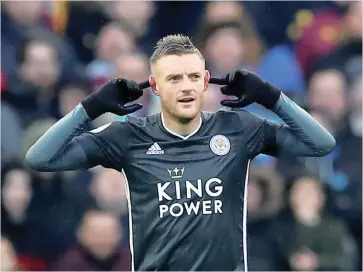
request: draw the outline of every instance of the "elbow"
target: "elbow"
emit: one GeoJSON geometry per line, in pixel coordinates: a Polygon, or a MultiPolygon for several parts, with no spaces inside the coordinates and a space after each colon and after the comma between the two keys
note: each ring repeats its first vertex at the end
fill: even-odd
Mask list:
{"type": "Polygon", "coordinates": [[[320,157],[325,156],[332,152],[332,151],[336,145],[336,141],[334,137],[333,136],[329,134],[329,137],[321,144],[316,148],[316,155],[320,157]]]}
{"type": "Polygon", "coordinates": [[[25,164],[30,168],[35,171],[41,172],[45,172],[47,169],[47,167],[48,163],[43,160],[42,160],[41,156],[38,155],[30,149],[26,154],[25,159],[25,164]]]}

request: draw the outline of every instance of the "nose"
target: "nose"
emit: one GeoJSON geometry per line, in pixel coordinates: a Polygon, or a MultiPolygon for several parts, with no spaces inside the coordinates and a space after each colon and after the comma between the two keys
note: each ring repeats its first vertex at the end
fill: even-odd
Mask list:
{"type": "Polygon", "coordinates": [[[182,82],[181,87],[181,91],[185,93],[186,92],[191,92],[193,90],[193,86],[191,80],[187,77],[189,76],[184,76],[182,82]]]}

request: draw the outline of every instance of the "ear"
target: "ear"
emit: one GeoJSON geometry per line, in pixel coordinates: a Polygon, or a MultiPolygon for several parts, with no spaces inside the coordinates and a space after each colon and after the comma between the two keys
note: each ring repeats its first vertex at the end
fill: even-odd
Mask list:
{"type": "Polygon", "coordinates": [[[211,73],[207,70],[205,71],[204,82],[204,91],[206,91],[208,89],[210,77],[211,77],[210,74],[211,73]]]}
{"type": "Polygon", "coordinates": [[[150,87],[153,93],[157,96],[159,96],[158,89],[157,91],[156,81],[154,77],[155,76],[150,75],[152,76],[149,76],[149,81],[150,87]]]}

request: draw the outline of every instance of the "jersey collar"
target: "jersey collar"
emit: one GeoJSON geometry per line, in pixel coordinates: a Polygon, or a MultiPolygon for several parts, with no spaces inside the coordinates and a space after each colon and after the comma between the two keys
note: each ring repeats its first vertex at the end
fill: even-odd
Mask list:
{"type": "Polygon", "coordinates": [[[186,136],[184,136],[174,132],[168,128],[166,126],[164,122],[163,114],[161,112],[161,118],[162,124],[165,130],[169,133],[175,136],[184,140],[186,140],[188,139],[197,133],[200,129],[202,125],[202,119],[200,116],[200,121],[198,126],[193,132],[186,136]]]}

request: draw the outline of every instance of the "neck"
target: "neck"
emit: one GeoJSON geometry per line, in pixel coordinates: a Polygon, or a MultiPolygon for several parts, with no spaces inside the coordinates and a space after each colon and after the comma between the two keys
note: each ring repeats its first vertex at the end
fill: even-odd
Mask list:
{"type": "Polygon", "coordinates": [[[191,119],[179,119],[164,113],[162,113],[162,121],[165,128],[171,132],[179,135],[186,136],[191,134],[197,130],[201,125],[201,117],[199,113],[195,118],[191,119]]]}

